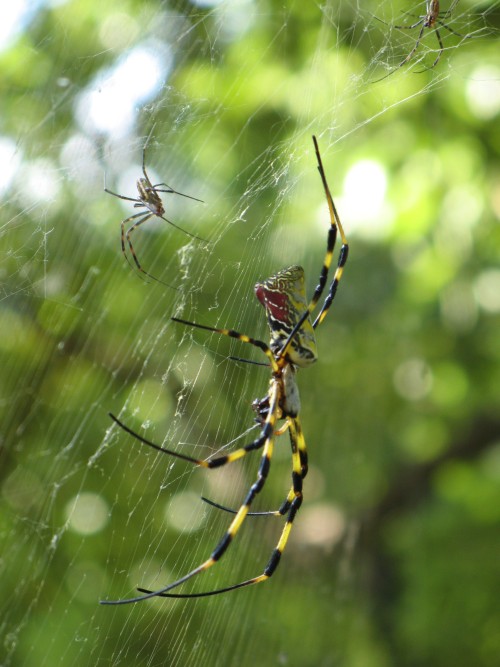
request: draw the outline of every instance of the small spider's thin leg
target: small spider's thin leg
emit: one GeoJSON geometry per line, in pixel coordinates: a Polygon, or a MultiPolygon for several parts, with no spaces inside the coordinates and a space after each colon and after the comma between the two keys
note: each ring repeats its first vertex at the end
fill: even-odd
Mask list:
{"type": "Polygon", "coordinates": [[[348,257],[349,246],[328,185],[322,162],[316,137],[313,137],[318,166],[326,197],[330,215],[330,227],[327,239],[327,250],[317,286],[307,309],[292,330],[287,340],[281,349],[279,354],[280,358],[285,358],[294,337],[315,308],[325,288],[336,242],[337,230],[340,235],[342,243],[339,253],[336,271],[327,296],[320,312],[313,324],[314,329],[323,321],[334,298],[348,257]]]}
{"type": "MultiPolygon", "coordinates": [[[[398,29],[402,30],[409,29],[413,29],[422,24],[425,18],[426,17],[418,16],[419,20],[413,24],[408,26],[404,25],[395,25],[388,23],[376,15],[371,13],[370,13],[372,17],[382,23],[386,26],[390,28],[398,29]]],[[[408,14],[411,16],[415,16],[416,15],[408,14]]]]}
{"type": "Polygon", "coordinates": [[[205,203],[203,200],[181,192],[174,189],[166,183],[160,183],[156,185],[153,185],[152,188],[157,192],[173,194],[177,194],[178,195],[201,203],[205,203]],[[168,189],[159,189],[159,185],[164,185],[168,189]]]}
{"type": "Polygon", "coordinates": [[[376,83],[381,81],[387,78],[393,74],[406,64],[413,56],[418,48],[425,29],[426,28],[425,17],[423,17],[420,21],[410,26],[392,26],[395,28],[402,30],[408,29],[412,29],[418,26],[418,25],[422,25],[418,36],[414,46],[410,52],[399,64],[386,74],[379,78],[372,81],[372,83],[376,83]]]}
{"type": "MultiPolygon", "coordinates": [[[[155,214],[142,211],[127,218],[121,222],[121,246],[122,252],[128,264],[133,268],[134,268],[128,257],[126,252],[125,239],[127,240],[130,250],[136,265],[140,272],[146,276],[174,290],[179,291],[179,288],[178,288],[158,279],[147,272],[141,267],[136,256],[133,246],[129,237],[130,232],[151,218],[155,214]],[[125,226],[131,221],[142,217],[144,218],[136,223],[125,234],[125,226]]],[[[145,206],[141,203],[133,205],[142,207],[145,206]]]]}
{"type": "Polygon", "coordinates": [[[271,366],[274,372],[278,372],[279,368],[272,352],[268,345],[265,342],[255,339],[231,329],[220,328],[216,328],[187,321],[176,317],[172,317],[171,320],[185,325],[216,333],[233,338],[252,345],[261,349],[268,358],[271,366]]]}
{"type": "MultiPolygon", "coordinates": [[[[133,215],[125,219],[121,223],[121,246],[122,252],[128,264],[133,268],[133,266],[128,257],[126,253],[125,238],[125,228],[128,223],[142,216],[147,216],[147,214],[143,211],[133,215]]],[[[137,264],[137,259],[136,262],[137,264]]]]}
{"type": "Polygon", "coordinates": [[[452,34],[463,39],[467,39],[471,37],[471,35],[464,35],[459,33],[454,30],[448,25],[442,21],[438,19],[437,23],[446,29],[452,34]]]}
{"type": "MultiPolygon", "coordinates": [[[[167,184],[165,183],[159,183],[157,184],[150,184],[152,185],[146,189],[149,191],[153,191],[165,193],[175,193],[176,191],[167,184]],[[157,188],[162,185],[167,186],[165,187],[169,189],[164,189],[160,190],[157,188]]],[[[180,194],[182,193],[177,193],[180,194]]],[[[200,201],[202,200],[197,200],[200,201]]]]}
{"type": "Polygon", "coordinates": [[[127,242],[136,266],[139,271],[146,276],[174,290],[179,291],[179,288],[169,284],[157,278],[142,268],[140,264],[134,249],[131,238],[131,235],[137,228],[145,223],[156,215],[153,213],[148,213],[143,212],[131,216],[122,222],[121,227],[122,233],[122,250],[126,258],[124,239],[124,230],[127,223],[135,218],[139,218],[127,231],[125,234],[125,238],[127,242]],[[141,219],[140,216],[144,216],[141,219]]]}
{"type": "Polygon", "coordinates": [[[142,168],[143,174],[149,186],[148,190],[152,191],[170,193],[174,193],[179,195],[199,202],[204,204],[203,200],[185,194],[175,190],[170,186],[166,183],[160,183],[156,185],[152,185],[151,181],[147,173],[145,166],[145,154],[146,148],[144,147],[143,151],[143,155],[142,168]],[[156,189],[161,185],[163,185],[168,189],[164,190],[160,190],[156,189]]]}
{"type": "Polygon", "coordinates": [[[459,1],[460,0],[454,0],[450,6],[447,10],[443,12],[439,12],[438,17],[447,19],[446,18],[450,17],[459,1]]]}
{"type": "MultiPolygon", "coordinates": [[[[144,212],[129,218],[122,223],[122,250],[123,248],[123,229],[127,222],[141,215],[145,216],[141,219],[140,219],[129,228],[125,235],[125,237],[136,266],[140,272],[151,279],[176,291],[180,291],[180,288],[174,286],[154,276],[142,268],[139,262],[131,240],[131,234],[141,225],[145,223],[156,215],[153,213],[145,214],[144,212]]],[[[126,257],[125,251],[124,253],[126,257]]]]}
{"type": "Polygon", "coordinates": [[[425,17],[420,17],[420,20],[411,25],[391,25],[386,23],[386,25],[390,25],[390,27],[395,29],[402,30],[410,30],[414,29],[420,25],[425,22],[425,17]]]}
{"type": "MultiPolygon", "coordinates": [[[[255,584],[262,583],[271,577],[277,568],[280,562],[281,556],[286,547],[292,527],[294,519],[302,503],[302,476],[298,469],[300,464],[298,461],[297,450],[300,445],[292,445],[292,452],[295,449],[293,478],[294,488],[294,497],[289,506],[286,522],[284,526],[279,540],[273,551],[270,559],[262,574],[234,585],[211,591],[199,593],[187,594],[175,594],[170,593],[165,589],[156,592],[141,588],[137,589],[141,592],[145,593],[144,597],[136,598],[139,600],[155,596],[161,597],[190,598],[206,597],[220,594],[255,584]]],[[[294,439],[297,435],[297,428],[300,429],[299,418],[294,418],[290,426],[290,434],[294,439]]],[[[236,521],[238,514],[232,522],[236,521]]]]}
{"type": "MultiPolygon", "coordinates": [[[[269,391],[270,401],[270,408],[262,429],[260,439],[264,438],[265,442],[257,477],[247,494],[245,499],[226,532],[207,560],[176,581],[156,591],[148,591],[143,595],[128,599],[116,600],[102,600],[100,604],[109,605],[117,605],[135,603],[156,596],[163,596],[173,589],[216,564],[225,553],[244,522],[247,515],[255,498],[262,489],[265,483],[270,467],[274,443],[274,428],[279,414],[280,384],[276,381],[271,384],[269,391]]],[[[283,537],[274,552],[264,574],[250,583],[257,583],[269,577],[277,566],[281,555],[280,546],[283,541],[283,537]],[[267,575],[268,569],[272,571],[267,575]]],[[[285,529],[289,522],[288,520],[285,529]]]]}
{"type": "Polygon", "coordinates": [[[401,63],[395,68],[396,70],[403,66],[408,62],[409,62],[417,50],[423,35],[426,25],[424,21],[419,32],[419,34],[413,48],[412,49],[401,63]]]}
{"type": "Polygon", "coordinates": [[[429,69],[431,69],[435,67],[438,63],[441,57],[444,50],[444,46],[438,29],[436,26],[435,31],[435,32],[440,48],[436,58],[433,63],[429,69]]]}
{"type": "Polygon", "coordinates": [[[389,71],[388,73],[381,77],[374,80],[371,80],[370,83],[376,83],[382,81],[391,76],[398,71],[400,67],[401,67],[405,64],[405,60],[398,65],[389,71]]]}
{"type": "MultiPolygon", "coordinates": [[[[137,220],[127,231],[125,235],[126,240],[135,263],[139,271],[148,275],[144,269],[141,266],[136,255],[131,239],[131,234],[140,226],[147,222],[153,217],[154,217],[154,213],[149,213],[145,214],[144,212],[140,214],[138,214],[143,216],[142,219],[137,220]]],[[[122,223],[122,231],[124,227],[125,227],[126,223],[135,217],[140,217],[137,215],[129,218],[122,223]]],[[[123,230],[122,233],[123,236],[123,230]]]]}
{"type": "Polygon", "coordinates": [[[206,242],[206,239],[205,239],[190,232],[176,224],[171,221],[164,216],[155,214],[158,217],[165,221],[172,226],[177,229],[181,231],[192,238],[196,239],[200,241],[206,242]]]}
{"type": "MultiPolygon", "coordinates": [[[[148,175],[146,171],[145,163],[146,159],[146,146],[144,146],[143,150],[142,169],[143,174],[149,186],[151,186],[151,182],[148,175]]],[[[148,139],[149,141],[149,136],[148,139]]]]}
{"type": "Polygon", "coordinates": [[[143,205],[142,204],[139,199],[135,198],[127,197],[113,192],[106,188],[103,188],[105,192],[114,196],[121,199],[138,203],[139,205],[143,205]]]}
{"type": "MultiPolygon", "coordinates": [[[[434,68],[438,63],[444,51],[444,47],[440,33],[436,26],[435,32],[440,48],[437,56],[432,65],[421,70],[418,73],[434,68]]],[[[458,37],[463,38],[467,38],[470,36],[465,35],[465,36],[458,33],[453,30],[447,25],[438,19],[437,23],[446,29],[451,33],[458,37]]]]}

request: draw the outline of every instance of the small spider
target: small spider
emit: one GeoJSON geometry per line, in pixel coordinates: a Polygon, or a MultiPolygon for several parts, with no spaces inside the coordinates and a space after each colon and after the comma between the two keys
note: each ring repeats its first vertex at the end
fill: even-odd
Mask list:
{"type": "Polygon", "coordinates": [[[123,254],[128,263],[132,266],[126,254],[125,240],[126,240],[137,269],[142,273],[152,279],[174,289],[178,289],[156,278],[142,268],[134,249],[131,238],[132,233],[140,226],[155,216],[160,218],[172,226],[193,238],[203,241],[200,237],[180,227],[164,216],[165,210],[162,200],[158,193],[172,193],[203,203],[200,199],[187,195],[175,190],[165,183],[152,184],[146,171],[145,164],[146,148],[143,149],[142,170],[144,177],[137,180],[138,197],[134,198],[121,195],[113,192],[105,187],[104,191],[120,199],[135,202],[133,207],[147,209],[124,219],[121,223],[121,246],[123,254]],[[136,221],[125,232],[126,224],[136,219],[136,221]],[[161,190],[160,186],[165,186],[161,190]]]}
{"type": "MultiPolygon", "coordinates": [[[[399,25],[391,26],[399,30],[412,30],[421,25],[421,28],[414,46],[405,58],[393,69],[390,72],[374,82],[380,81],[391,75],[411,60],[418,48],[426,28],[434,30],[440,47],[437,56],[431,66],[426,69],[431,69],[435,67],[439,61],[444,50],[444,47],[438,26],[445,28],[451,33],[462,38],[468,38],[456,32],[442,20],[450,17],[459,0],[455,0],[446,12],[441,12],[439,0],[431,0],[426,3],[426,14],[418,17],[418,21],[409,26],[399,25]]],[[[375,16],[373,17],[386,25],[390,25],[375,16]]]]}
{"type": "Polygon", "coordinates": [[[328,205],[330,220],[327,236],[327,247],[317,285],[309,301],[306,292],[304,269],[298,265],[291,266],[256,284],[254,293],[266,312],[270,335],[270,344],[231,329],[216,328],[172,317],[175,322],[232,338],[257,348],[266,356],[271,376],[265,397],[254,400],[253,406],[261,433],[251,442],[225,455],[199,459],[162,447],[136,433],[114,416],[110,415],[116,424],[136,440],[156,450],[207,469],[218,468],[234,462],[257,450],[262,452],[255,480],[246,494],[239,509],[233,510],[204,499],[215,507],[231,512],[234,516],[228,528],[208,558],[194,569],[175,581],[157,590],[138,588],[142,595],[127,599],[115,600],[102,600],[100,604],[113,605],[136,603],[153,597],[188,598],[212,596],[264,582],[272,576],[278,566],[288,541],[295,517],[301,506],[303,498],[302,487],[308,469],[306,444],[300,421],[300,399],[296,377],[299,369],[310,367],[318,358],[314,331],[324,320],[335,297],[348,256],[348,244],[327,183],[316,138],[313,137],[318,169],[328,205]],[[244,581],[218,589],[195,593],[174,593],[174,589],[212,567],[219,561],[233,542],[247,516],[262,514],[285,518],[282,532],[266,566],[261,573],[244,581]],[[271,465],[275,440],[288,431],[291,449],[291,486],[279,509],[271,512],[251,512],[251,506],[265,484],[271,465]],[[326,295],[316,316],[312,318],[327,285],[329,271],[338,234],[342,243],[335,271],[326,295]]]}

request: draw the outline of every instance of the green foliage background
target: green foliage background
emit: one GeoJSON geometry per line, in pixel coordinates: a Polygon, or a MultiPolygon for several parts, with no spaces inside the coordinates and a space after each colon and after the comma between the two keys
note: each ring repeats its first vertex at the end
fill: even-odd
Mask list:
{"type": "MultiPolygon", "coordinates": [[[[474,37],[446,50],[437,68],[416,73],[406,66],[380,83],[372,83],[408,54],[416,35],[399,33],[373,18],[373,13],[395,24],[408,3],[249,2],[253,23],[243,35],[220,37],[221,15],[188,2],[97,2],[78,0],[39,10],[24,33],[0,56],[1,134],[15,140],[23,161],[3,199],[0,232],[1,588],[0,665],[338,665],[372,667],[497,665],[500,648],[499,568],[500,538],[500,414],[499,253],[500,249],[499,110],[479,117],[467,101],[468,87],[479,66],[491,67],[492,98],[498,94],[498,4],[461,2],[451,26],[474,37]],[[340,211],[351,245],[351,257],[331,315],[317,334],[321,361],[300,376],[304,427],[313,468],[297,524],[310,525],[314,508],[328,507],[339,523],[334,541],[293,540],[271,583],[214,599],[173,603],[157,600],[126,608],[98,607],[99,598],[129,596],[136,583],[148,584],[159,569],[158,587],[206,558],[229,518],[202,507],[208,518],[203,531],[181,535],[165,522],[163,508],[174,493],[187,488],[200,495],[206,475],[148,452],[111,427],[107,411],[120,412],[134,429],[149,423],[148,436],[159,442],[170,433],[176,442],[224,443],[251,425],[250,400],[266,391],[266,370],[226,360],[229,353],[244,356],[240,345],[171,327],[168,317],[176,313],[209,324],[230,326],[266,338],[265,322],[252,293],[253,283],[286,264],[303,263],[312,286],[323,257],[325,237],[309,228],[311,213],[323,200],[309,136],[317,133],[334,197],[348,169],[360,159],[376,159],[388,172],[388,230],[369,236],[351,228],[347,211],[340,211]],[[74,104],[96,73],[145,37],[162,38],[162,28],[180,15],[188,29],[173,42],[177,62],[167,84],[154,101],[137,110],[137,127],[117,165],[112,163],[105,136],[88,136],[72,169],[61,156],[67,141],[78,129],[74,104]],[[175,203],[173,218],[213,243],[186,245],[186,238],[163,227],[135,237],[142,264],[162,279],[187,286],[182,294],[139,280],[123,260],[119,245],[120,203],[102,192],[102,173],[114,181],[139,154],[154,124],[149,155],[156,172],[207,203],[175,203]],[[75,532],[68,506],[88,492],[102,499],[109,519],[98,533],[75,532]],[[102,48],[103,24],[118,13],[129,15],[139,29],[112,48],[102,48]],[[58,191],[51,200],[37,200],[29,174],[32,164],[57,175],[58,191]],[[87,150],[99,166],[98,172],[84,172],[87,150]]],[[[215,573],[195,582],[190,590],[216,588],[260,572],[277,538],[276,527],[255,519],[215,573]]],[[[278,457],[263,505],[277,505],[289,480],[288,459],[278,457]]],[[[228,505],[242,499],[237,481],[228,475],[228,505]]],[[[424,37],[422,55],[436,46],[433,35],[424,37]]],[[[244,461],[248,484],[257,462],[244,461]]],[[[446,47],[461,42],[447,35],[446,47]]]]}

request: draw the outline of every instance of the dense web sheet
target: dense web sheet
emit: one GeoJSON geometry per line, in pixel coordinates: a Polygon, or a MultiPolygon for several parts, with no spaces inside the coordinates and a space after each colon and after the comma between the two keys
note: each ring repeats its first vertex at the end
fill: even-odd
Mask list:
{"type": "MultiPolygon", "coordinates": [[[[282,2],[239,1],[162,3],[109,8],[90,2],[84,9],[91,28],[86,40],[77,26],[78,3],[40,3],[20,24],[37,57],[25,47],[33,77],[45,81],[44,87],[18,95],[9,112],[27,115],[21,131],[14,121],[0,142],[4,173],[0,237],[2,262],[3,420],[2,542],[4,591],[0,612],[1,665],[155,665],[346,664],[363,654],[355,635],[371,656],[384,653],[372,635],[353,569],[361,516],[377,494],[382,473],[367,474],[384,445],[374,422],[357,428],[358,411],[348,392],[363,392],[363,376],[348,372],[363,345],[357,337],[371,316],[371,299],[383,300],[382,272],[375,280],[373,296],[365,295],[371,258],[397,231],[397,215],[385,199],[390,169],[418,144],[408,119],[428,96],[464,90],[470,114],[486,122],[492,99],[477,82],[499,81],[493,49],[475,61],[475,49],[495,35],[487,17],[498,12],[498,3],[459,3],[445,21],[463,38],[443,31],[444,51],[438,68],[417,74],[433,63],[439,44],[427,31],[411,61],[377,84],[413,49],[420,30],[402,32],[390,26],[413,23],[406,3],[282,2]],[[215,471],[205,471],[147,450],[110,422],[108,410],[154,442],[198,458],[225,452],[257,437],[250,402],[266,393],[270,369],[231,360],[231,356],[263,361],[256,352],[234,341],[171,323],[170,316],[235,329],[267,341],[265,316],[253,293],[254,284],[285,266],[303,264],[312,294],[325,252],[328,214],[310,135],[317,134],[330,186],[355,257],[330,318],[318,335],[320,358],[316,367],[299,373],[305,434],[312,462],[300,519],[276,577],[264,585],[211,600],[153,600],[123,608],[98,607],[98,599],[134,596],[136,587],[160,588],[204,561],[228,526],[230,515],[202,503],[200,496],[237,508],[255,474],[259,455],[215,471]],[[165,216],[204,240],[190,238],[155,217],[135,232],[133,244],[146,270],[179,290],[142,279],[124,260],[120,250],[120,221],[136,212],[132,203],[107,196],[104,187],[135,198],[145,143],[150,179],[201,199],[202,203],[164,193],[165,216]],[[401,142],[391,158],[376,157],[378,145],[401,142]]],[[[183,592],[211,590],[261,573],[283,525],[279,519],[253,517],[219,564],[182,588],[183,592]]],[[[287,436],[278,439],[271,475],[256,510],[277,509],[290,484],[290,446],[287,436]]],[[[395,389],[405,400],[412,391],[426,393],[426,369],[416,361],[395,389]]],[[[405,245],[393,250],[391,274],[405,263],[405,245]]],[[[401,179],[409,198],[423,198],[426,189],[401,179]]],[[[426,3],[416,3],[410,14],[423,15],[426,3]]],[[[418,174],[427,166],[423,149],[421,153],[418,174]]]]}

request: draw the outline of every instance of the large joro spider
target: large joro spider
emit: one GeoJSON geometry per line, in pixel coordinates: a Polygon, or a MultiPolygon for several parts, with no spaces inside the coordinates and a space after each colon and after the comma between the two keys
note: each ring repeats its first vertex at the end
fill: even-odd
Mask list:
{"type": "Polygon", "coordinates": [[[302,503],[303,480],[307,473],[307,449],[299,418],[300,404],[296,375],[298,368],[306,368],[317,360],[315,330],[324,320],[335,296],[348,255],[348,244],[326,180],[316,138],[313,137],[318,165],[330,213],[330,222],[326,254],[318,283],[311,300],[307,302],[305,290],[304,271],[301,266],[292,266],[257,284],[255,288],[256,296],[266,310],[271,336],[270,345],[233,330],[209,327],[176,318],[172,319],[183,324],[234,338],[259,348],[266,355],[272,374],[267,395],[252,404],[261,427],[260,435],[250,443],[226,455],[200,460],[159,446],[133,431],[111,414],[112,419],[124,430],[145,445],[172,456],[206,468],[217,468],[240,459],[252,451],[263,449],[256,478],[227,530],[207,560],[179,579],[155,591],[139,588],[142,595],[128,599],[114,600],[103,600],[102,604],[125,604],[139,602],[155,596],[181,598],[192,598],[216,595],[262,582],[270,578],[277,568],[288,540],[294,519],[302,503]],[[276,437],[283,435],[288,430],[292,455],[292,484],[287,496],[279,509],[268,514],[287,517],[281,535],[263,572],[257,576],[221,589],[189,594],[170,593],[174,589],[217,563],[229,547],[250,512],[253,501],[264,486],[270,467],[276,437]],[[327,295],[319,312],[312,323],[310,317],[318,303],[326,285],[338,232],[342,242],[337,267],[327,295]],[[278,427],[279,420],[285,421],[278,427]]]}

